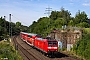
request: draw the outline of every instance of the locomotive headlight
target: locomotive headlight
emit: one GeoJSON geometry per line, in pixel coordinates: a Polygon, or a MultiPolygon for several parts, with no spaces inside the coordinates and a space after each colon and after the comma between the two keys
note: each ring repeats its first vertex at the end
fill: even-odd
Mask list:
{"type": "Polygon", "coordinates": [[[57,49],[57,47],[48,47],[48,49],[57,49]]]}
{"type": "Polygon", "coordinates": [[[57,47],[52,47],[55,49],[57,49],[57,47]]]}
{"type": "Polygon", "coordinates": [[[51,47],[48,47],[48,49],[51,49],[51,47]]]}

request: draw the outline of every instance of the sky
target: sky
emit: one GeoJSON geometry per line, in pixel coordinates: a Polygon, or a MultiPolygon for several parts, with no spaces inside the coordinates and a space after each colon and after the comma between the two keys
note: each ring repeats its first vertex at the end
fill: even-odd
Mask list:
{"type": "Polygon", "coordinates": [[[44,14],[48,12],[46,11],[48,7],[52,8],[49,10],[54,11],[60,11],[61,7],[66,8],[64,9],[70,11],[72,17],[76,16],[75,15],[78,11],[79,9],[82,13],[82,11],[85,11],[88,16],[89,19],[90,17],[90,10],[89,12],[90,8],[90,0],[0,0],[0,17],[6,16],[6,20],[9,21],[9,14],[11,14],[11,21],[15,23],[17,22],[21,22],[23,24],[21,25],[29,26],[34,22],[32,21],[36,21],[40,18],[48,16],[48,14],[44,14]]]}

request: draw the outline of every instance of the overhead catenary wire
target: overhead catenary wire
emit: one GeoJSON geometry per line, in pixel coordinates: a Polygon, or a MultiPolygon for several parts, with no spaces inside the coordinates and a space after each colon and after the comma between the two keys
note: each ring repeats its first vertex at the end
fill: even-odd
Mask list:
{"type": "Polygon", "coordinates": [[[22,21],[22,20],[13,15],[11,16],[23,23],[28,26],[27,23],[23,22],[22,21]]]}

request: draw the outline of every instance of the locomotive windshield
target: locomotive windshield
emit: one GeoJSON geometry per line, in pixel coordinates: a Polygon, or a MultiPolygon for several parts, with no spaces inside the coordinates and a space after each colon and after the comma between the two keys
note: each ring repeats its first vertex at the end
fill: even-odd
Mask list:
{"type": "Polygon", "coordinates": [[[30,36],[29,34],[28,37],[32,38],[31,34],[30,36]]]}
{"type": "Polygon", "coordinates": [[[55,41],[50,41],[49,40],[48,45],[56,45],[58,43],[55,41]]]}

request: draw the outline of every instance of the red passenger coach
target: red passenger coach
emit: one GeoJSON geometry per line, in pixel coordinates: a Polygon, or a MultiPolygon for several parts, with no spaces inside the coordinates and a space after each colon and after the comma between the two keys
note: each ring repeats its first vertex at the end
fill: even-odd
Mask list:
{"type": "Polygon", "coordinates": [[[27,39],[28,33],[22,32],[21,31],[20,36],[23,40],[23,41],[27,41],[27,39]]]}
{"type": "Polygon", "coordinates": [[[34,46],[34,42],[35,38],[37,38],[42,37],[40,35],[36,34],[29,33],[27,39],[27,43],[31,45],[32,46],[34,46]]]}
{"type": "Polygon", "coordinates": [[[22,32],[21,31],[20,36],[23,41],[27,41],[25,42],[32,46],[34,46],[34,42],[35,38],[37,38],[42,37],[38,34],[28,33],[22,32]]]}

